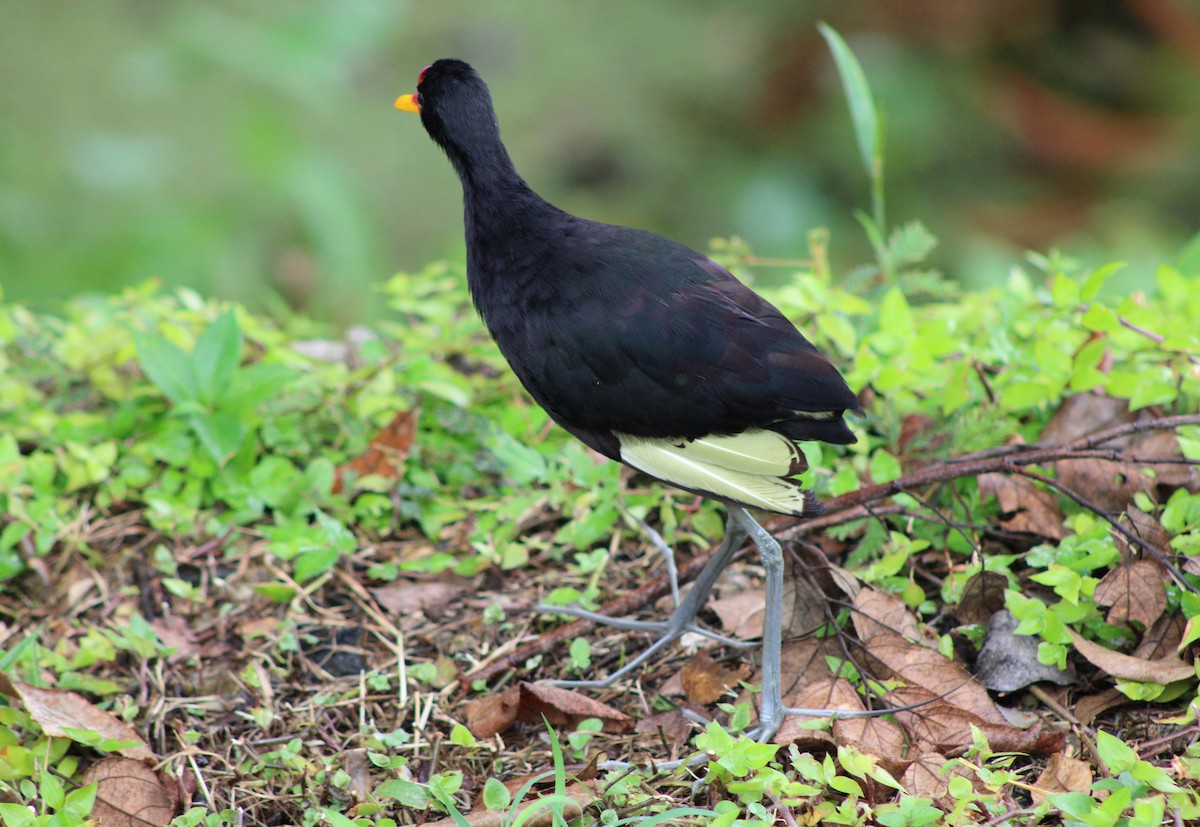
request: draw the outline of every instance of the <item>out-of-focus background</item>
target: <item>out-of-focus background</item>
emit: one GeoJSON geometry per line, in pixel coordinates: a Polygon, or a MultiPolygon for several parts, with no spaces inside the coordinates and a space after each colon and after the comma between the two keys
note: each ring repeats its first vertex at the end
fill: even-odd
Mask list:
{"type": "Polygon", "coordinates": [[[369,316],[378,304],[369,285],[438,257],[462,257],[460,190],[451,170],[414,118],[391,108],[396,96],[413,90],[418,72],[435,58],[454,55],[472,62],[490,84],[510,153],[535,189],[566,209],[597,219],[646,227],[702,249],[712,236],[739,235],[762,256],[803,256],[809,230],[828,227],[835,267],[849,269],[870,255],[853,213],[869,200],[838,79],[815,23],[823,19],[842,32],[863,63],[887,118],[889,219],[921,219],[943,242],[934,258],[944,272],[973,284],[999,279],[1023,249],[1057,247],[1084,260],[1124,258],[1126,286],[1149,283],[1154,261],[1169,258],[1200,226],[1200,5],[1190,0],[863,0],[743,0],[732,2],[685,0],[437,0],[277,0],[271,3],[42,0],[5,4],[0,35],[0,277],[5,295],[51,311],[69,294],[112,290],[153,277],[216,295],[346,323],[369,316]]]}

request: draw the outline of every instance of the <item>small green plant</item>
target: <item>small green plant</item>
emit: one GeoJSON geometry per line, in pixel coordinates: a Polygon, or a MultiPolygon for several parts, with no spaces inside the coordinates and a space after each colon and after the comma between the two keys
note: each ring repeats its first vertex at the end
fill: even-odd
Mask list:
{"type": "Polygon", "coordinates": [[[190,355],[168,338],[138,331],[134,332],[139,364],[152,382],[172,404],[174,414],[182,418],[218,465],[223,465],[242,448],[249,430],[257,421],[255,414],[259,405],[279,391],[293,376],[284,366],[261,363],[243,367],[241,363],[242,337],[235,311],[230,308],[217,317],[196,340],[190,355]]]}
{"type": "Polygon", "coordinates": [[[9,827],[85,827],[95,803],[97,787],[94,783],[68,791],[59,777],[52,772],[42,770],[36,779],[24,779],[17,786],[19,797],[29,803],[0,803],[0,822],[9,827]]]}

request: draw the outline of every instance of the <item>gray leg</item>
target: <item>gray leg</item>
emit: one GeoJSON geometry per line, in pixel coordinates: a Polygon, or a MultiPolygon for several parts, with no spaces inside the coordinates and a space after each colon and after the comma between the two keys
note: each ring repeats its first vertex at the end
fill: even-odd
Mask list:
{"type": "Polygon", "coordinates": [[[765,583],[764,625],[762,645],[762,691],[759,713],[759,725],[752,735],[760,741],[768,741],[779,728],[786,713],[781,696],[781,667],[783,572],[784,564],[782,550],[778,542],[741,507],[730,507],[730,516],[738,522],[757,546],[764,571],[765,583]]]}
{"type": "MultiPolygon", "coordinates": [[[[698,628],[693,621],[706,601],[717,578],[740,547],[746,536],[746,530],[731,511],[722,543],[699,574],[685,598],[679,603],[669,619],[661,624],[619,620],[613,624],[611,619],[589,613],[581,615],[578,609],[569,613],[625,628],[632,628],[644,631],[658,631],[662,634],[651,646],[621,668],[603,679],[578,681],[550,681],[553,685],[577,688],[600,688],[609,686],[625,677],[670,643],[686,632],[695,631],[714,636],[698,628]]],[[[547,611],[562,612],[562,608],[541,606],[537,608],[547,611]]]]}

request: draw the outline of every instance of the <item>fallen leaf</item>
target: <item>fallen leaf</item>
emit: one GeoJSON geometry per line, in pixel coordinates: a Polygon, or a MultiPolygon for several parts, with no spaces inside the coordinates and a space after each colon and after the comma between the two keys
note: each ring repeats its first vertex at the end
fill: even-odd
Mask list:
{"type": "Polygon", "coordinates": [[[341,762],[341,767],[347,775],[346,791],[352,795],[359,802],[369,801],[373,788],[371,781],[370,772],[373,766],[369,759],[367,750],[359,748],[345,750],[341,762]]]}
{"type": "Polygon", "coordinates": [[[623,733],[632,730],[632,719],[620,711],[577,692],[543,683],[522,683],[518,685],[522,691],[518,714],[520,720],[528,722],[541,722],[543,715],[552,725],[567,726],[574,729],[580,721],[589,718],[599,718],[603,723],[603,731],[607,733],[623,733]]]}
{"type": "Polygon", "coordinates": [[[48,736],[70,738],[69,729],[95,731],[105,738],[114,741],[134,742],[133,746],[123,748],[115,751],[118,755],[139,761],[154,762],[157,758],[135,729],[106,711],[99,708],[74,691],[40,688],[12,680],[0,672],[0,692],[20,699],[26,711],[48,736]]]}
{"type": "Polygon", "coordinates": [[[1161,616],[1143,636],[1142,640],[1130,655],[1147,660],[1156,660],[1179,651],[1187,624],[1179,610],[1161,616]]]}
{"type": "Polygon", "coordinates": [[[427,615],[431,612],[438,615],[440,610],[451,604],[468,590],[467,582],[459,578],[451,581],[408,580],[397,580],[384,586],[370,588],[369,591],[382,608],[394,615],[403,617],[422,612],[427,615]]]}
{"type": "Polygon", "coordinates": [[[583,719],[596,718],[601,719],[603,731],[607,733],[623,733],[632,730],[633,721],[628,716],[613,708],[574,691],[541,683],[522,682],[498,694],[472,701],[466,704],[465,724],[476,737],[488,738],[511,727],[516,721],[540,723],[544,719],[553,726],[574,729],[583,719]]]}
{"type": "Polygon", "coordinates": [[[683,689],[688,701],[705,706],[712,704],[725,695],[729,690],[750,677],[752,670],[749,664],[739,664],[736,669],[730,669],[715,663],[708,654],[700,652],[693,656],[680,672],[683,689]]]}
{"type": "Polygon", "coordinates": [[[1039,806],[1049,793],[1070,792],[1088,793],[1094,779],[1089,765],[1085,762],[1059,752],[1052,755],[1030,791],[1034,804],[1039,806]]]}
{"type": "MultiPolygon", "coordinates": [[[[1170,535],[1156,518],[1130,505],[1126,510],[1124,517],[1131,532],[1165,557],[1173,554],[1170,535]]],[[[1111,533],[1125,560],[1142,556],[1142,548],[1132,548],[1124,534],[1114,529],[1111,533]]],[[[1197,558],[1189,557],[1188,563],[1197,558]]]]}
{"type": "Polygon", "coordinates": [[[1118,625],[1131,621],[1139,622],[1148,629],[1166,609],[1167,597],[1165,583],[1166,573],[1156,561],[1144,560],[1135,560],[1116,566],[1097,584],[1094,596],[1095,602],[1101,606],[1112,606],[1106,619],[1109,624],[1118,625]]]}
{"type": "Polygon", "coordinates": [[[374,437],[361,455],[337,467],[334,474],[333,493],[342,493],[347,474],[355,479],[370,475],[383,477],[391,480],[398,479],[402,474],[414,441],[417,417],[415,408],[396,414],[391,422],[374,437]]]}
{"type": "Polygon", "coordinates": [[[1075,715],[1083,725],[1090,726],[1099,715],[1108,710],[1132,702],[1127,696],[1113,686],[1103,691],[1077,699],[1072,708],[1075,715]]]}
{"type": "Polygon", "coordinates": [[[760,590],[738,591],[730,596],[711,601],[708,605],[716,614],[725,633],[736,638],[755,638],[761,636],[763,629],[763,619],[764,593],[760,590]]]}
{"type": "MultiPolygon", "coordinates": [[[[1090,503],[1110,512],[1124,511],[1138,492],[1158,500],[1157,486],[1185,486],[1194,491],[1200,484],[1200,469],[1186,464],[1159,463],[1146,465],[1137,461],[1149,459],[1162,460],[1182,457],[1176,436],[1168,431],[1156,431],[1127,437],[1105,445],[1117,449],[1126,460],[1115,462],[1099,458],[1061,460],[1054,464],[1056,477],[1064,486],[1085,497],[1090,503]]],[[[1112,427],[1153,418],[1150,411],[1129,412],[1127,401],[1093,393],[1086,393],[1067,398],[1042,431],[1038,441],[1048,445],[1060,444],[1112,427]]]]}
{"type": "Polygon", "coordinates": [[[970,748],[973,741],[973,726],[983,732],[992,748],[997,751],[1012,751],[1033,754],[1047,754],[1060,749],[1066,733],[1046,731],[1039,723],[1025,730],[1009,725],[998,710],[993,714],[1004,723],[986,720],[964,708],[953,706],[919,687],[903,686],[890,691],[885,698],[888,703],[898,707],[921,704],[915,708],[894,713],[895,720],[902,725],[914,744],[914,750],[920,752],[935,752],[952,757],[962,754],[970,748]]]}
{"type": "Polygon", "coordinates": [[[177,812],[177,796],[170,788],[174,782],[161,776],[141,761],[124,758],[104,758],[91,766],[83,773],[83,783],[97,783],[96,798],[90,819],[102,827],[160,827],[170,822],[177,812]]]}
{"type": "MultiPolygon", "coordinates": [[[[782,610],[782,627],[785,638],[809,634],[827,621],[825,612],[826,596],[814,583],[802,566],[798,567],[789,555],[787,561],[782,610]]],[[[761,589],[740,591],[729,597],[713,601],[710,606],[721,620],[723,629],[729,635],[740,638],[754,638],[762,636],[765,595],[761,589]]]]}
{"type": "Polygon", "coordinates": [[[878,634],[891,635],[898,634],[911,640],[918,641],[924,636],[923,627],[918,621],[909,607],[894,594],[864,587],[853,599],[854,611],[852,616],[856,632],[863,644],[869,646],[871,639],[878,634]]]}
{"type": "Polygon", "coordinates": [[[464,716],[465,724],[477,738],[490,738],[499,733],[506,731],[516,722],[520,695],[520,685],[512,685],[500,692],[469,701],[465,706],[464,716]]]}
{"type": "Polygon", "coordinates": [[[661,737],[674,744],[683,744],[694,732],[694,724],[685,717],[680,709],[670,709],[638,720],[634,728],[634,733],[658,735],[661,731],[661,737]]]}
{"type": "Polygon", "coordinates": [[[1076,650],[1091,663],[1115,678],[1124,680],[1153,683],[1164,685],[1179,680],[1189,679],[1195,676],[1194,667],[1173,656],[1150,660],[1113,651],[1082,637],[1072,630],[1068,629],[1076,650]]]}
{"type": "Polygon", "coordinates": [[[995,496],[999,502],[1002,514],[1001,524],[1010,531],[1032,534],[1061,541],[1069,534],[1063,524],[1064,516],[1054,495],[1039,488],[1030,479],[997,473],[985,473],[978,476],[979,491],[982,496],[995,496]]]}
{"type": "Polygon", "coordinates": [[[963,624],[979,624],[988,622],[993,615],[1004,607],[1004,594],[1008,586],[1008,579],[998,572],[980,571],[971,577],[964,586],[958,606],[954,610],[954,615],[963,624]]]}
{"type": "Polygon", "coordinates": [[[927,752],[919,755],[911,762],[899,780],[908,795],[926,797],[936,801],[948,795],[950,779],[956,776],[967,778],[978,791],[984,786],[975,775],[965,767],[957,764],[950,769],[945,769],[949,759],[939,753],[927,752]]]}
{"type": "MultiPolygon", "coordinates": [[[[955,707],[983,722],[1005,726],[1007,722],[982,684],[956,662],[947,658],[935,650],[915,645],[896,635],[880,636],[874,640],[870,649],[871,655],[879,660],[895,675],[905,681],[906,686],[895,691],[915,692],[917,696],[938,697],[941,703],[955,707]]],[[[906,698],[900,705],[915,702],[906,698]]]]}
{"type": "MultiPolygon", "coordinates": [[[[843,709],[856,712],[865,709],[861,698],[845,680],[828,677],[811,682],[801,690],[789,694],[783,699],[788,707],[815,709],[843,709]],[[842,686],[849,687],[849,692],[843,691],[842,686]]],[[[774,743],[782,745],[795,745],[802,751],[825,751],[836,745],[836,740],[831,730],[811,729],[802,725],[807,719],[800,716],[788,716],[783,722],[773,739],[774,743]]]]}
{"type": "Polygon", "coordinates": [[[880,765],[894,775],[900,775],[906,769],[909,762],[903,756],[907,755],[908,736],[897,724],[881,716],[835,719],[832,728],[833,735],[839,745],[851,746],[859,751],[876,757],[880,765]]]}

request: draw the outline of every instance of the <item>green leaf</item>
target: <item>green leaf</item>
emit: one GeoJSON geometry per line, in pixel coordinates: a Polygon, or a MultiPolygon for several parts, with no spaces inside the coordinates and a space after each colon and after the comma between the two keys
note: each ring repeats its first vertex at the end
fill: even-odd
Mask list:
{"type": "Polygon", "coordinates": [[[1113,275],[1124,267],[1124,262],[1110,262],[1093,270],[1084,282],[1079,292],[1080,301],[1090,302],[1098,293],[1106,281],[1113,275]]]}
{"type": "Polygon", "coordinates": [[[235,311],[231,308],[220,315],[201,335],[196,344],[192,358],[196,381],[197,392],[201,400],[207,404],[214,404],[227,389],[240,363],[242,337],[235,311]]]}
{"type": "Polygon", "coordinates": [[[875,178],[877,164],[882,164],[881,141],[882,131],[876,103],[861,65],[847,44],[836,30],[824,23],[818,23],[818,29],[828,44],[836,63],[850,110],[861,160],[869,178],[875,178]]]}
{"type": "Polygon", "coordinates": [[[357,822],[350,818],[329,808],[321,808],[321,811],[332,827],[358,827],[357,822]]]}
{"type": "Polygon", "coordinates": [[[453,727],[449,738],[450,742],[458,746],[469,747],[477,747],[478,743],[474,735],[465,726],[456,723],[453,727]]]}
{"type": "Polygon", "coordinates": [[[287,603],[295,597],[297,590],[293,587],[289,585],[278,583],[269,583],[252,586],[252,590],[268,599],[278,603],[287,603]]]}
{"type": "Polygon", "coordinates": [[[217,399],[218,406],[223,411],[235,414],[252,411],[260,402],[275,396],[296,376],[295,370],[284,365],[260,363],[239,369],[232,377],[228,387],[217,399]]]}
{"type": "Polygon", "coordinates": [[[1108,307],[1100,304],[1093,304],[1084,314],[1080,322],[1086,329],[1098,332],[1115,333],[1120,327],[1120,321],[1115,311],[1108,307]]]}
{"type": "Polygon", "coordinates": [[[374,796],[394,800],[404,806],[419,810],[428,807],[431,801],[430,789],[420,784],[402,779],[391,779],[383,783],[374,790],[374,796]]]}
{"type": "Polygon", "coordinates": [[[1187,276],[1193,276],[1200,275],[1200,233],[1196,233],[1184,246],[1178,257],[1177,263],[1178,271],[1187,276]]]}
{"type": "Polygon", "coordinates": [[[914,329],[914,322],[911,309],[902,291],[898,288],[892,287],[885,295],[880,305],[878,323],[881,330],[894,337],[903,338],[911,335],[914,329]]]}
{"type": "Polygon", "coordinates": [[[1074,279],[1062,273],[1055,273],[1052,280],[1051,287],[1052,298],[1056,307],[1062,309],[1073,307],[1079,303],[1080,296],[1079,285],[1074,279]]]}
{"type": "Polygon", "coordinates": [[[198,413],[189,417],[189,423],[201,442],[218,465],[224,465],[241,447],[247,433],[245,425],[235,416],[225,413],[210,414],[198,413]]]}
{"type": "Polygon", "coordinates": [[[924,260],[937,246],[937,238],[920,222],[912,221],[894,230],[891,235],[888,242],[888,248],[893,264],[897,266],[918,263],[924,260]]]}
{"type": "Polygon", "coordinates": [[[168,400],[177,405],[198,400],[197,383],[191,358],[178,346],[164,339],[135,331],[133,335],[139,364],[146,375],[168,400]]]}
{"type": "Polygon", "coordinates": [[[1055,807],[1060,810],[1066,815],[1079,820],[1091,823],[1089,818],[1097,806],[1095,800],[1090,796],[1081,792],[1070,792],[1066,793],[1052,793],[1047,796],[1047,800],[1055,807]]]}
{"type": "Polygon", "coordinates": [[[1026,381],[1014,381],[1005,386],[1001,392],[1001,402],[1004,407],[1016,411],[1035,406],[1048,401],[1052,393],[1051,389],[1043,384],[1026,381]]]}
{"type": "Polygon", "coordinates": [[[39,785],[39,792],[42,799],[47,806],[53,810],[61,809],[65,801],[65,795],[62,783],[53,773],[46,771],[41,774],[39,785]]]}
{"type": "Polygon", "coordinates": [[[972,369],[967,359],[961,359],[952,369],[942,390],[941,407],[943,413],[948,414],[961,408],[971,400],[969,380],[972,369]]]}
{"type": "Polygon", "coordinates": [[[9,827],[33,827],[37,822],[38,817],[34,811],[24,805],[11,803],[0,803],[0,822],[9,827]]]}
{"type": "Polygon", "coordinates": [[[1102,730],[1098,730],[1096,734],[1096,743],[1098,755],[1110,772],[1115,775],[1132,770],[1138,759],[1135,750],[1128,744],[1122,740],[1102,730]]]}
{"type": "Polygon", "coordinates": [[[884,449],[879,449],[871,455],[870,465],[871,477],[874,483],[889,482],[898,478],[903,474],[899,459],[884,449]]]}
{"type": "Polygon", "coordinates": [[[482,795],[482,799],[486,809],[491,812],[496,812],[508,808],[511,802],[511,796],[506,786],[496,778],[489,778],[485,783],[482,795]]]}

